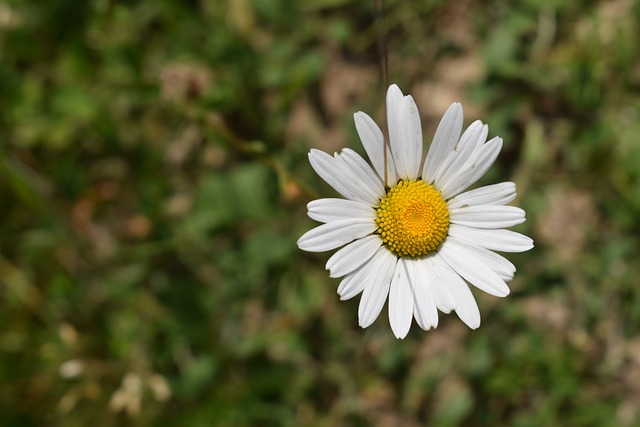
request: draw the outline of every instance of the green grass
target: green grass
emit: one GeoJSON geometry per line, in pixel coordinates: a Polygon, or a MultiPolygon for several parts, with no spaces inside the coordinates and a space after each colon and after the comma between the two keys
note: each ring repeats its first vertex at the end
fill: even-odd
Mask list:
{"type": "Polygon", "coordinates": [[[640,245],[640,55],[640,4],[632,1],[416,2],[378,2],[341,0],[307,1],[71,1],[42,2],[10,0],[0,3],[0,426],[390,426],[636,426],[640,421],[640,264],[636,260],[640,245]],[[535,238],[534,250],[509,257],[518,268],[509,298],[499,299],[476,292],[483,323],[477,331],[468,330],[455,315],[441,315],[438,330],[425,332],[414,326],[405,341],[394,339],[385,312],[366,331],[357,327],[357,299],[341,303],[324,267],[328,254],[306,254],[297,249],[296,239],[314,223],[305,216],[305,204],[314,197],[335,194],[314,174],[305,157],[311,146],[331,152],[346,146],[362,152],[352,121],[354,111],[366,111],[380,123],[384,104],[381,47],[388,53],[388,79],[416,97],[428,140],[449,103],[463,102],[466,125],[479,118],[506,141],[502,154],[482,183],[515,180],[528,221],[516,229],[535,238]]]}

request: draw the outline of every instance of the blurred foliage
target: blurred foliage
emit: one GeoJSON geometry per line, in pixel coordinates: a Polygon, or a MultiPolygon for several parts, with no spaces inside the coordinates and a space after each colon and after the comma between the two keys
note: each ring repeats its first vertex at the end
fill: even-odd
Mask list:
{"type": "Polygon", "coordinates": [[[640,262],[640,167],[640,4],[631,0],[414,2],[338,0],[54,1],[3,0],[0,11],[0,426],[208,426],[387,425],[476,426],[634,426],[640,424],[640,262]],[[501,300],[477,293],[484,324],[471,332],[453,315],[442,315],[439,329],[425,333],[415,326],[405,341],[395,341],[384,314],[365,332],[357,326],[357,300],[341,304],[323,267],[328,255],[300,253],[294,242],[312,223],[305,217],[305,203],[318,194],[332,194],[307,165],[306,153],[311,146],[334,152],[345,145],[361,151],[350,116],[361,109],[382,120],[385,90],[380,71],[384,49],[388,52],[389,79],[414,95],[421,109],[426,135],[431,135],[440,115],[452,101],[463,101],[467,124],[479,117],[505,139],[505,149],[484,183],[515,179],[529,221],[519,228],[537,241],[534,251],[510,257],[519,268],[509,299],[501,300]]]}

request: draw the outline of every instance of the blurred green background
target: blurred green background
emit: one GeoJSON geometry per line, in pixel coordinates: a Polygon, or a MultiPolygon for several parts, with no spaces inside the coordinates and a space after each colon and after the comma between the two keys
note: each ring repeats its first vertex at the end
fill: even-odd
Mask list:
{"type": "Polygon", "coordinates": [[[640,88],[640,3],[628,0],[428,1],[286,0],[46,1],[0,0],[0,426],[640,426],[640,88]],[[381,123],[384,113],[383,51],[388,52],[389,79],[416,98],[428,141],[448,104],[462,101],[466,125],[479,118],[506,141],[502,154],[482,184],[514,179],[529,220],[516,229],[535,238],[536,246],[531,252],[509,256],[518,269],[510,297],[501,300],[475,291],[484,323],[471,332],[455,315],[441,315],[439,329],[425,333],[415,325],[404,341],[393,338],[385,309],[374,325],[363,331],[357,325],[357,300],[340,302],[324,265],[330,254],[307,254],[296,249],[296,239],[315,224],[305,216],[307,201],[335,194],[310,168],[305,155],[312,146],[331,152],[347,146],[362,152],[351,115],[361,109],[381,123]]]}

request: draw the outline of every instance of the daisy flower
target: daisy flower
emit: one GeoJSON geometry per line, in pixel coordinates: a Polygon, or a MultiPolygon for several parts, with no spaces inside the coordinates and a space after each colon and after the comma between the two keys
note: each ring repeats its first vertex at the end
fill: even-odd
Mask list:
{"type": "Polygon", "coordinates": [[[502,138],[496,137],[487,142],[488,126],[479,121],[472,123],[462,134],[463,110],[459,103],[452,104],[443,116],[424,161],[421,123],[417,107],[411,96],[404,96],[396,84],[388,88],[386,101],[389,141],[385,148],[383,133],[373,120],[363,112],[354,113],[355,125],[371,165],[353,150],[346,148],[332,156],[314,148],[309,153],[310,163],[319,176],[344,197],[314,200],[308,204],[308,217],[323,224],[305,233],[298,241],[299,248],[306,251],[321,252],[342,248],[329,258],[326,267],[333,278],[343,277],[337,291],[342,301],[362,293],[358,314],[360,327],[367,328],[378,317],[387,299],[390,325],[397,338],[404,338],[410,329],[413,317],[422,329],[427,330],[438,326],[438,310],[449,314],[453,309],[464,323],[474,330],[480,326],[480,312],[468,284],[497,297],[506,297],[510,291],[506,283],[514,277],[515,266],[497,252],[521,252],[533,248],[533,241],[527,236],[504,229],[525,222],[525,212],[520,208],[506,205],[516,197],[515,183],[505,182],[465,191],[485,173],[495,160],[502,147],[502,138]]]}

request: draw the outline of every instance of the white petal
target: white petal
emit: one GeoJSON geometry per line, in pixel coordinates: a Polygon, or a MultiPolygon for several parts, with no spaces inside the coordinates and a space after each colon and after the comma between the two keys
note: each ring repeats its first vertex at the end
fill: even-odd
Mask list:
{"type": "Polygon", "coordinates": [[[424,262],[433,256],[422,259],[410,260],[409,265],[413,267],[415,279],[412,282],[415,298],[414,315],[417,322],[422,329],[427,330],[438,327],[438,320],[437,307],[434,292],[434,283],[431,278],[433,277],[428,270],[431,268],[431,263],[424,262]]]}
{"type": "Polygon", "coordinates": [[[311,165],[318,175],[344,197],[351,200],[361,201],[367,203],[371,203],[371,198],[361,188],[355,187],[351,184],[352,174],[346,174],[333,156],[316,149],[312,149],[309,154],[309,160],[311,165]]]}
{"type": "Polygon", "coordinates": [[[480,325],[481,318],[477,304],[469,288],[462,278],[454,271],[447,264],[439,255],[434,256],[434,265],[440,275],[443,279],[444,286],[447,286],[452,295],[455,302],[455,307],[456,313],[460,319],[472,329],[477,329],[480,325]]]}
{"type": "Polygon", "coordinates": [[[363,291],[358,312],[359,324],[362,328],[366,328],[373,323],[380,313],[388,296],[391,280],[394,274],[397,262],[396,256],[382,246],[372,260],[377,262],[372,267],[372,274],[368,276],[368,282],[363,291]]]}
{"type": "Polygon", "coordinates": [[[377,228],[376,222],[366,219],[347,219],[345,220],[340,220],[321,225],[310,230],[300,237],[297,243],[299,248],[306,251],[315,252],[321,252],[331,250],[341,246],[354,240],[372,234],[377,228]]]}
{"type": "Polygon", "coordinates": [[[345,246],[330,257],[326,264],[326,269],[330,271],[330,277],[340,277],[352,272],[370,259],[382,244],[382,239],[377,235],[371,235],[355,241],[345,246]]]}
{"type": "Polygon", "coordinates": [[[386,160],[384,153],[384,137],[382,132],[375,122],[366,114],[362,112],[356,112],[354,116],[355,125],[366,152],[374,168],[381,180],[385,180],[385,160],[387,165],[387,172],[386,176],[388,184],[397,182],[397,176],[395,171],[395,167],[391,153],[387,146],[387,151],[386,160]]]}
{"type": "Polygon", "coordinates": [[[399,258],[391,284],[389,295],[389,316],[390,324],[396,338],[404,338],[407,334],[410,328],[413,316],[414,300],[412,285],[415,281],[413,265],[410,265],[406,258],[399,258]]]}
{"type": "Polygon", "coordinates": [[[362,292],[367,282],[363,279],[367,278],[368,270],[372,266],[365,264],[346,276],[341,282],[338,288],[337,292],[340,297],[340,300],[345,301],[350,299],[362,292]]]}
{"type": "Polygon", "coordinates": [[[394,157],[399,177],[405,179],[416,179],[419,175],[419,170],[422,157],[422,149],[423,145],[421,124],[418,109],[412,96],[406,96],[401,101],[399,118],[398,123],[400,126],[400,141],[394,141],[394,157]]]}
{"type": "Polygon", "coordinates": [[[368,282],[368,277],[376,270],[376,266],[382,261],[383,256],[378,252],[366,262],[355,270],[347,275],[341,282],[337,290],[338,295],[340,295],[340,299],[344,301],[352,298],[362,292],[368,282]]]}
{"type": "Polygon", "coordinates": [[[358,282],[354,281],[354,277],[359,273],[365,268],[366,268],[367,264],[364,264],[356,269],[356,270],[346,275],[341,281],[336,292],[341,296],[340,300],[347,300],[351,298],[361,292],[364,287],[364,282],[358,282]],[[362,284],[361,289],[354,290],[353,294],[348,298],[342,298],[342,296],[345,292],[350,290],[355,287],[358,283],[362,284]]]}
{"type": "MultiPolygon", "coordinates": [[[[385,195],[385,188],[383,182],[377,174],[365,160],[357,153],[351,149],[345,147],[340,154],[340,156],[351,169],[355,171],[362,184],[370,188],[375,196],[376,200],[385,195]]],[[[361,183],[353,183],[359,185],[361,183]]]]}
{"type": "Polygon", "coordinates": [[[471,227],[484,228],[506,228],[525,222],[525,213],[522,209],[512,206],[488,205],[481,205],[470,207],[458,208],[450,210],[450,222],[471,227]]]}
{"type": "MultiPolygon", "coordinates": [[[[398,179],[414,179],[418,177],[418,171],[422,155],[422,134],[418,110],[412,97],[403,95],[398,86],[394,84],[390,86],[387,92],[386,104],[387,108],[387,118],[390,144],[398,179]]],[[[389,183],[394,183],[391,179],[389,183]]]]}
{"type": "Polygon", "coordinates": [[[460,194],[448,201],[448,208],[451,210],[462,207],[481,205],[504,205],[512,201],[516,196],[516,185],[512,182],[504,182],[496,184],[490,185],[471,190],[460,194]]]}
{"type": "Polygon", "coordinates": [[[514,265],[504,257],[490,250],[476,246],[471,246],[449,235],[448,239],[454,240],[476,254],[486,266],[493,270],[496,274],[506,282],[512,280],[516,270],[514,265]]]}
{"type": "Polygon", "coordinates": [[[444,199],[447,200],[458,194],[478,180],[488,169],[493,163],[497,157],[502,147],[502,138],[496,137],[485,144],[475,153],[470,158],[462,167],[455,176],[440,188],[439,188],[444,199]]]}
{"type": "Polygon", "coordinates": [[[347,275],[338,288],[338,293],[342,301],[350,299],[362,292],[366,287],[370,287],[380,274],[381,270],[385,268],[385,263],[393,261],[394,266],[397,258],[382,245],[377,251],[372,258],[353,272],[347,275]]]}
{"type": "Polygon", "coordinates": [[[460,137],[463,121],[463,110],[461,104],[457,103],[453,103],[447,110],[444,115],[439,124],[428,152],[423,169],[422,177],[425,182],[429,183],[433,183],[439,165],[443,163],[447,156],[454,148],[460,137]]]}
{"type": "Polygon", "coordinates": [[[464,246],[460,244],[454,239],[447,239],[440,248],[438,253],[452,269],[469,282],[485,292],[495,296],[502,297],[507,296],[510,292],[509,288],[504,281],[492,270],[484,264],[480,258],[474,253],[470,251],[464,246]]]}
{"type": "Polygon", "coordinates": [[[414,179],[421,176],[420,167],[422,163],[423,153],[423,138],[421,121],[418,108],[412,96],[408,94],[405,98],[403,106],[405,111],[405,126],[403,132],[406,148],[409,158],[406,160],[408,169],[407,176],[414,179]]]}
{"type": "Polygon", "coordinates": [[[393,84],[387,90],[386,100],[387,124],[389,135],[390,147],[393,154],[394,161],[399,178],[402,178],[402,171],[405,167],[400,162],[401,157],[399,151],[400,151],[401,137],[401,105],[404,97],[401,91],[397,85],[393,84]]]}
{"type": "Polygon", "coordinates": [[[477,120],[466,129],[452,151],[447,156],[444,162],[438,166],[434,181],[434,185],[438,188],[443,187],[465,164],[477,149],[485,143],[488,132],[488,126],[483,125],[481,121],[477,120]]]}
{"type": "Polygon", "coordinates": [[[380,199],[384,194],[384,190],[377,190],[371,181],[372,177],[379,179],[364,159],[360,158],[365,164],[371,175],[365,170],[361,168],[348,156],[343,153],[334,153],[335,167],[339,169],[342,174],[346,179],[345,185],[349,190],[371,206],[377,205],[380,199]]]}
{"type": "Polygon", "coordinates": [[[439,310],[445,313],[449,313],[456,308],[455,301],[446,283],[445,279],[440,275],[438,270],[434,264],[437,260],[436,253],[432,255],[428,256],[423,259],[423,267],[426,274],[428,283],[430,283],[436,305],[439,310]]]}
{"type": "Polygon", "coordinates": [[[307,205],[309,217],[314,220],[325,223],[343,219],[360,218],[375,221],[376,215],[376,211],[370,206],[358,201],[334,198],[326,198],[312,201],[307,205]]]}
{"type": "Polygon", "coordinates": [[[533,248],[533,240],[526,236],[510,230],[498,229],[481,229],[454,224],[450,224],[448,235],[454,237],[461,241],[470,245],[474,245],[491,250],[505,252],[523,252],[533,248]]]}

